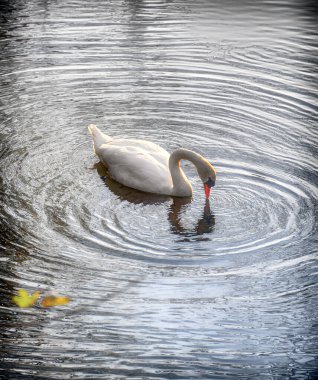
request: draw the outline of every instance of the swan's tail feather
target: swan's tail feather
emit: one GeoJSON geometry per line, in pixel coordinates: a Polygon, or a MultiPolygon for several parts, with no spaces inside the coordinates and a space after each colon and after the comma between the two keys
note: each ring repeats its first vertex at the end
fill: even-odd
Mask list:
{"type": "Polygon", "coordinates": [[[107,135],[101,132],[97,126],[93,124],[90,124],[88,127],[89,132],[91,133],[93,138],[94,144],[94,149],[97,154],[98,152],[98,148],[99,150],[100,146],[111,141],[113,139],[107,135]]]}

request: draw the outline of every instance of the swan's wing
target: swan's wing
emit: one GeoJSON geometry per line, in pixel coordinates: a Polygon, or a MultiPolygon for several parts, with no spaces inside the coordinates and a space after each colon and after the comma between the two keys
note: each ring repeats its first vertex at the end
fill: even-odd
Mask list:
{"type": "Polygon", "coordinates": [[[158,145],[150,141],[138,139],[113,139],[107,146],[107,147],[111,146],[116,147],[131,148],[140,149],[143,153],[147,153],[151,155],[160,162],[167,165],[167,160],[169,160],[170,154],[164,149],[158,145]]]}
{"type": "Polygon", "coordinates": [[[119,182],[127,186],[143,191],[169,195],[172,190],[172,181],[169,168],[169,153],[157,145],[150,142],[139,140],[115,140],[115,143],[104,144],[100,150],[99,156],[103,163],[107,166],[112,177],[119,182]]]}

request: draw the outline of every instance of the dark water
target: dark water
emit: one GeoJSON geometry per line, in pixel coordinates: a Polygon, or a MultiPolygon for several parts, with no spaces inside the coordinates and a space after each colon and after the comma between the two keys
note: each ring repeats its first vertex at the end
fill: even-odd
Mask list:
{"type": "Polygon", "coordinates": [[[135,1],[34,0],[28,1],[1,1],[0,32],[1,244],[0,267],[0,379],[239,379],[314,379],[318,372],[317,283],[317,17],[310,3],[287,1],[135,1]],[[205,203],[202,185],[191,164],[185,163],[184,168],[195,189],[192,201],[150,196],[125,188],[109,179],[93,153],[91,139],[85,127],[92,122],[112,136],[145,138],[159,144],[170,151],[181,146],[200,152],[215,166],[218,176],[210,205],[205,203]],[[73,298],[68,306],[51,309],[19,309],[11,304],[11,296],[20,288],[45,291],[54,289],[73,298]]]}

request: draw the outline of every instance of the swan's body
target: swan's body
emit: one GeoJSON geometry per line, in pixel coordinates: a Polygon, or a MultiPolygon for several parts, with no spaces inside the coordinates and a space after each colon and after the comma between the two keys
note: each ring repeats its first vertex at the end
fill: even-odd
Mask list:
{"type": "Polygon", "coordinates": [[[114,139],[104,134],[94,125],[89,125],[89,130],[93,136],[95,153],[107,168],[112,178],[126,186],[146,192],[167,195],[185,197],[192,195],[192,187],[182,170],[180,166],[180,160],[185,159],[190,160],[195,165],[202,180],[209,188],[214,185],[215,179],[215,170],[204,157],[198,154],[189,150],[183,149],[177,149],[170,155],[167,151],[156,144],[148,141],[136,139],[114,139]]]}

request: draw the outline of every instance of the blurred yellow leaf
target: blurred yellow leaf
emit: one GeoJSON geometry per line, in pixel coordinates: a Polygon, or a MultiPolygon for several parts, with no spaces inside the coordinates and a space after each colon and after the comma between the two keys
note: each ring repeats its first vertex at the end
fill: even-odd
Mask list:
{"type": "Polygon", "coordinates": [[[50,307],[64,305],[68,304],[70,302],[70,298],[66,296],[62,296],[51,295],[44,297],[41,301],[41,307],[50,307]]]}
{"type": "Polygon", "coordinates": [[[33,294],[29,294],[25,289],[19,289],[18,291],[18,295],[12,297],[13,302],[18,306],[22,308],[25,308],[34,306],[39,297],[40,293],[37,291],[36,290],[33,294]]]}

